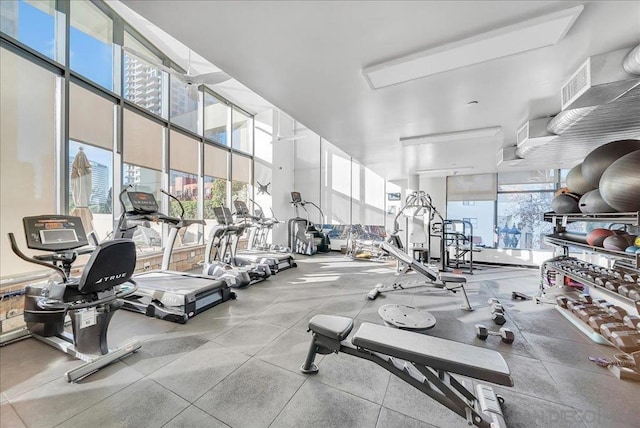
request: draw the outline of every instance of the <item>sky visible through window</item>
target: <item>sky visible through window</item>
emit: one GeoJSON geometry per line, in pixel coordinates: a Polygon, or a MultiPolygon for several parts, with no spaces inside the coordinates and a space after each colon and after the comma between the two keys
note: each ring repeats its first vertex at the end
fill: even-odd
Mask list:
{"type": "MultiPolygon", "coordinates": [[[[105,43],[71,26],[70,31],[70,67],[75,71],[103,87],[109,90],[113,90],[113,48],[111,43],[105,43]]],[[[55,59],[55,16],[48,13],[24,1],[20,0],[17,5],[17,34],[13,34],[19,41],[50,58],[55,59]]]]}

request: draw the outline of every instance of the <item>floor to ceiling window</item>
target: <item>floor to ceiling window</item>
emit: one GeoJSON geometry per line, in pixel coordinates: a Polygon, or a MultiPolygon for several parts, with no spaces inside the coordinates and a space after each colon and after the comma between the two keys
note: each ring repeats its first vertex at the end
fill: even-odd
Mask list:
{"type": "Polygon", "coordinates": [[[25,248],[22,218],[28,216],[55,213],[57,187],[56,178],[56,140],[57,126],[56,117],[59,113],[60,106],[56,100],[56,91],[57,77],[51,72],[3,48],[0,48],[0,139],[2,141],[0,161],[0,230],[2,237],[0,244],[2,255],[0,262],[2,275],[11,275],[16,273],[34,271],[33,265],[23,262],[13,255],[10,249],[6,233],[13,232],[18,240],[19,246],[25,248]]]}

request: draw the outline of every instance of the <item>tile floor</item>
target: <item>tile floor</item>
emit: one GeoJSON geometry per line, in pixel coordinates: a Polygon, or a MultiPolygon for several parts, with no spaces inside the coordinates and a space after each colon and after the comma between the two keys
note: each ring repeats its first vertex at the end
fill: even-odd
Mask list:
{"type": "Polygon", "coordinates": [[[589,362],[587,356],[611,356],[613,349],[592,343],[549,305],[510,300],[511,290],[534,293],[539,283],[536,270],[505,268],[486,268],[468,277],[468,292],[476,310],[468,313],[459,309],[460,297],[441,290],[429,288],[388,293],[374,301],[366,300],[366,294],[378,282],[393,281],[393,270],[387,265],[350,261],[337,254],[298,258],[299,268],[282,272],[263,283],[238,291],[238,299],[217,306],[180,325],[121,311],[114,316],[108,339],[113,347],[134,337],[144,342],[140,351],[72,385],[63,381],[63,374],[79,362],[31,338],[0,348],[0,425],[4,427],[297,427],[466,427],[465,420],[372,363],[343,354],[318,357],[319,374],[308,376],[299,372],[311,339],[306,330],[308,319],[320,313],[354,317],[357,322],[381,322],[376,309],[387,303],[409,304],[427,309],[437,317],[437,324],[428,334],[501,351],[513,374],[514,388],[494,387],[506,397],[505,416],[509,427],[640,427],[640,383],[615,379],[608,371],[589,362]],[[506,307],[509,328],[515,331],[516,342],[509,346],[492,337],[485,342],[475,339],[474,326],[478,321],[492,327],[486,300],[491,297],[498,297],[506,307]]]}

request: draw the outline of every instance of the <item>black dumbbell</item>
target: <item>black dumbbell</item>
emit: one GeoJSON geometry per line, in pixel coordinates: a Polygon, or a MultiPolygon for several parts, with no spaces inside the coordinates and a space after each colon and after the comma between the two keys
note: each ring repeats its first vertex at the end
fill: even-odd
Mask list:
{"type": "Polygon", "coordinates": [[[480,324],[476,324],[475,328],[476,330],[476,336],[478,339],[485,340],[490,336],[499,336],[504,343],[510,344],[514,342],[515,337],[513,331],[507,328],[502,328],[497,332],[488,330],[486,327],[480,324]]]}

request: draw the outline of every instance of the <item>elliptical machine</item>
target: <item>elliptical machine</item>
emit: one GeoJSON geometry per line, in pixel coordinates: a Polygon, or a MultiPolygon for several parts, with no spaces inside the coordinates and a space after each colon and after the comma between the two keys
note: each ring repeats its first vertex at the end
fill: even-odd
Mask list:
{"type": "Polygon", "coordinates": [[[13,252],[24,261],[52,269],[61,277],[60,281],[50,280],[46,283],[28,285],[25,290],[24,315],[28,335],[85,362],[80,366],[64,374],[68,382],[74,382],[125,356],[137,351],[142,346],[137,340],[115,349],[110,349],[107,344],[108,326],[114,314],[123,304],[119,299],[134,293],[137,287],[131,278],[135,268],[136,260],[135,244],[130,239],[118,239],[104,242],[94,247],[88,247],[88,240],[80,218],[62,215],[24,217],[23,222],[27,248],[47,251],[51,253],[27,257],[18,247],[13,233],[8,234],[13,252]],[[91,256],[80,277],[70,277],[70,270],[78,255],[91,253],[91,256]],[[65,331],[65,322],[68,315],[71,321],[72,332],[65,331]],[[132,284],[127,287],[122,285],[127,282],[132,284]]]}
{"type": "Polygon", "coordinates": [[[292,203],[295,209],[295,217],[288,221],[288,245],[295,253],[308,255],[312,255],[321,252],[329,252],[331,249],[328,235],[319,230],[314,223],[309,220],[309,213],[305,206],[307,204],[314,206],[320,213],[323,219],[324,215],[319,207],[312,202],[302,200],[300,192],[291,191],[292,203]],[[299,217],[299,206],[306,212],[306,218],[299,217]]]}

